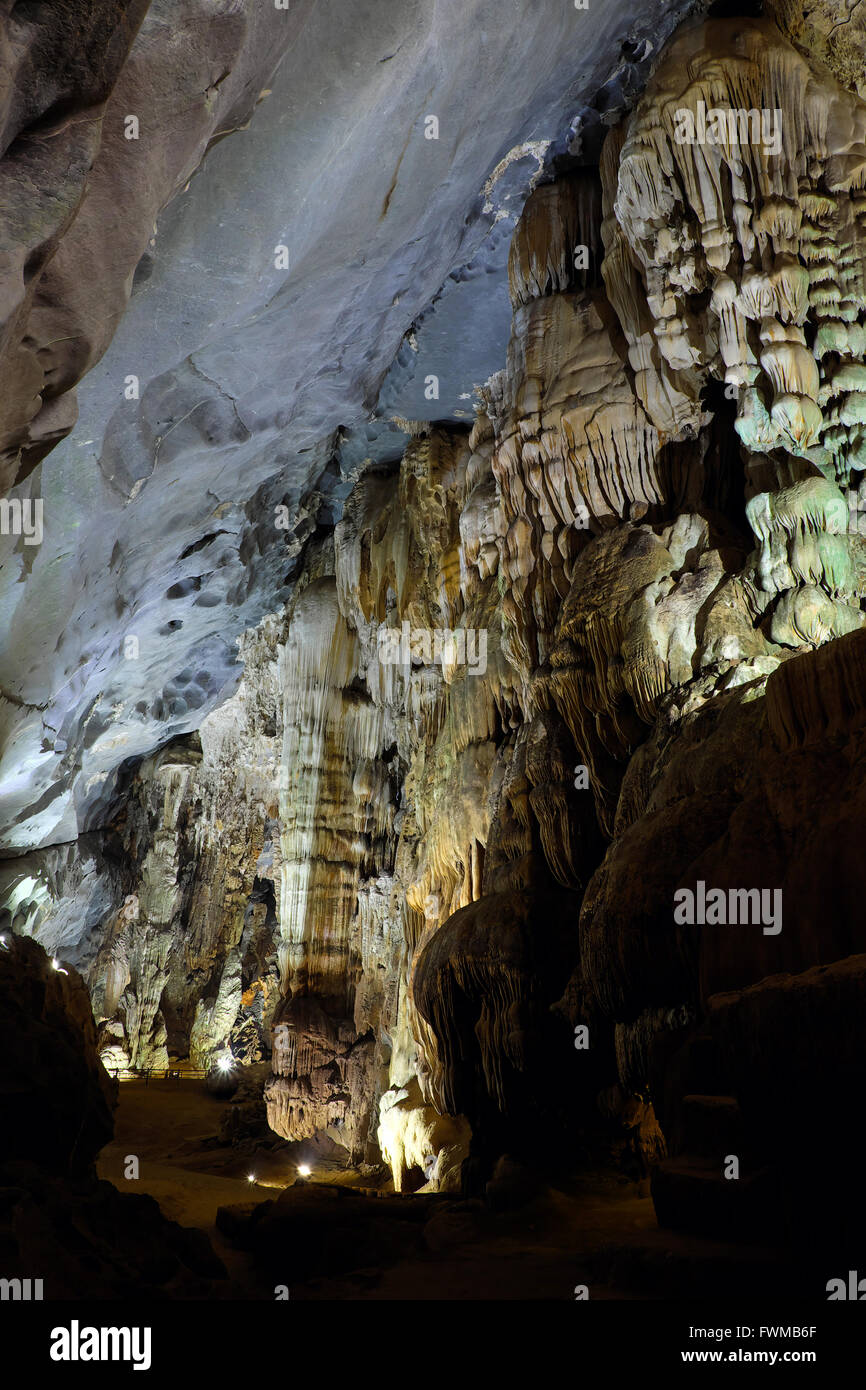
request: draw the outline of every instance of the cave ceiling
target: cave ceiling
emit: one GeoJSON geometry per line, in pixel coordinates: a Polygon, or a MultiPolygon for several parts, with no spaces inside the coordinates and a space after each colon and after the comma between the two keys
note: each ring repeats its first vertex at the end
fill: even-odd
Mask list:
{"type": "Polygon", "coordinates": [[[6,477],[19,479],[10,496],[43,498],[44,538],[37,548],[12,535],[0,537],[0,665],[2,682],[4,853],[66,843],[100,824],[111,807],[119,768],[173,736],[192,730],[237,683],[236,636],[288,597],[302,544],[317,528],[333,526],[354,476],[371,461],[396,462],[407,437],[394,421],[473,419],[474,389],[502,364],[510,325],[506,270],[510,236],[528,191],[561,154],[598,144],[604,121],[641,82],[639,65],[680,18],[686,6],[510,7],[507,27],[498,3],[310,3],[300,0],[286,11],[228,0],[125,4],[92,1],[89,30],[75,30],[75,5],[60,6],[76,36],[79,68],[32,83],[33,68],[48,64],[40,6],[16,6],[8,22],[9,91],[0,175],[6,265],[3,412],[6,477]],[[425,139],[426,116],[439,120],[439,139],[425,139]],[[125,139],[129,114],[139,118],[139,139],[125,139]],[[424,396],[430,374],[439,378],[438,400],[424,396]],[[29,192],[27,221],[19,216],[22,181],[29,192]],[[137,660],[124,658],[124,640],[137,641],[137,660]],[[275,267],[282,246],[289,269],[275,267]]]}

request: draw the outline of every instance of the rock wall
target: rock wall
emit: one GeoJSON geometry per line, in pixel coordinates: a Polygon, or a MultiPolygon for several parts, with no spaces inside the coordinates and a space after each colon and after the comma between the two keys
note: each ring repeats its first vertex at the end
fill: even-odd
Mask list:
{"type": "MultiPolygon", "coordinates": [[[[807,769],[792,757],[781,728],[826,699],[855,766],[853,697],[841,698],[835,662],[861,659],[863,540],[848,516],[851,492],[859,494],[857,383],[861,325],[858,142],[864,107],[817,63],[808,63],[768,21],[714,21],[689,29],[664,58],[632,117],[609,133],[599,169],[569,170],[531,195],[513,240],[509,268],[514,318],[506,368],[486,386],[469,433],[428,426],[412,440],[395,478],[370,471],[353,490],[336,530],[326,626],[317,644],[321,688],[353,692],[361,707],[335,717],[331,737],[344,766],[318,761],[343,786],[342,809],[376,816],[364,844],[385,924],[385,955],[357,953],[363,1009],[355,1012],[355,1038],[390,1036],[393,1050],[368,1059],[378,1083],[389,1065],[379,1139],[392,1145],[395,1093],[405,1108],[412,1071],[425,1106],[470,1119],[479,1155],[515,1148],[560,1109],[570,1134],[600,1110],[638,1128],[643,1153],[657,1157],[661,1141],[647,1104],[665,1089],[652,1058],[699,1026],[715,993],[844,958],[864,945],[854,925],[856,788],[833,781],[839,823],[834,833],[799,819],[841,756],[824,733],[807,769]],[[770,112],[779,125],[777,151],[754,143],[678,144],[675,129],[699,105],[770,112]],[[677,923],[676,893],[699,883],[780,907],[777,931],[768,915],[746,925],[677,923]],[[840,910],[830,927],[821,918],[817,855],[832,838],[840,910]],[[400,993],[369,1008],[376,964],[400,960],[400,993]],[[589,1027],[591,1064],[570,1043],[581,1025],[589,1027]],[[836,637],[827,659],[804,655],[836,637]],[[358,720],[372,739],[362,754],[358,720]]],[[[332,885],[327,930],[346,933],[342,874],[359,864],[357,846],[334,875],[331,852],[315,853],[307,905],[315,914],[320,872],[332,885]]],[[[342,1098],[374,1093],[339,1019],[330,1045],[342,1098]]],[[[295,1028],[314,1046],[307,1063],[317,1106],[329,1052],[321,1018],[295,1028]]],[[[294,1043],[286,1057],[299,1113],[304,1065],[294,1043]]],[[[363,940],[367,898],[354,878],[354,936],[363,940]]],[[[324,580],[315,580],[316,603],[295,624],[325,621],[324,580]]],[[[327,789],[319,798],[330,836],[336,823],[327,789]]],[[[830,1029],[814,1065],[828,1064],[835,1045],[830,1029]]],[[[302,995],[333,993],[307,977],[298,981],[302,995]]],[[[319,967],[318,941],[303,953],[308,973],[319,967]]],[[[282,1108],[275,1122],[286,1135],[300,1132],[282,1108]]]]}
{"type": "Polygon", "coordinates": [[[117,1088],[101,1064],[88,990],[77,972],[52,960],[36,941],[17,935],[0,943],[0,1032],[4,1061],[0,1090],[0,1174],[4,1195],[0,1225],[6,1279],[37,1281],[35,1299],[80,1299],[83,1287],[94,1298],[212,1298],[227,1274],[204,1233],[167,1220],[152,1196],[119,1192],[113,1184],[96,1178],[95,1159],[113,1135],[117,1088]]]}

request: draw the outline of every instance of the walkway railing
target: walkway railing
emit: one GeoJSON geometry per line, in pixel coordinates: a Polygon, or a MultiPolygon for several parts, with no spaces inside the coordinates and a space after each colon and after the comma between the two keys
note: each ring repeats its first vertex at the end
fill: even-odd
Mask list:
{"type": "Polygon", "coordinates": [[[118,1080],[144,1080],[146,1085],[152,1080],[173,1080],[177,1082],[189,1079],[203,1080],[209,1074],[205,1068],[161,1069],[138,1069],[130,1068],[114,1069],[106,1068],[109,1075],[118,1080]]]}

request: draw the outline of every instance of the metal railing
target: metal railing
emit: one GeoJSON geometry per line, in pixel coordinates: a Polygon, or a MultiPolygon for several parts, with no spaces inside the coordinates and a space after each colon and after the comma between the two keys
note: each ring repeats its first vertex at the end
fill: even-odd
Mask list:
{"type": "Polygon", "coordinates": [[[205,1079],[209,1073],[205,1068],[183,1068],[149,1069],[127,1068],[115,1069],[105,1068],[113,1079],[124,1080],[144,1080],[146,1086],[151,1079],[156,1080],[174,1080],[178,1083],[182,1080],[192,1079],[199,1080],[205,1079]]]}

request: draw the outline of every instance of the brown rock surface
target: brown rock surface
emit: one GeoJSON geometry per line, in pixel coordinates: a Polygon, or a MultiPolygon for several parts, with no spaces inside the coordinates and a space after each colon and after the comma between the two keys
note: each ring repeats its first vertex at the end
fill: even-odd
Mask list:
{"type": "Polygon", "coordinates": [[[0,1163],[29,1160],[51,1173],[86,1173],[91,1171],[97,1153],[112,1135],[115,1088],[98,1058],[96,1033],[87,990],[78,973],[64,965],[57,970],[38,943],[23,937],[6,938],[0,975],[0,1047],[4,1059],[0,1089],[2,1108],[0,1127],[0,1163]]]}

